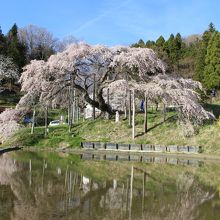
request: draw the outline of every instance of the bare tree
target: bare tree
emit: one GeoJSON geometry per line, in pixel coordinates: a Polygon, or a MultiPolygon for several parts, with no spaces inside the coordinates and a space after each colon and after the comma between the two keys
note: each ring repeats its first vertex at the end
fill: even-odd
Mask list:
{"type": "Polygon", "coordinates": [[[78,43],[78,41],[74,36],[70,35],[71,36],[64,37],[64,38],[57,41],[55,45],[55,50],[58,52],[62,52],[67,49],[68,46],[75,43],[78,43]]]}
{"type": "Polygon", "coordinates": [[[55,52],[55,48],[57,39],[54,38],[52,33],[50,32],[45,28],[40,27],[33,25],[29,25],[25,27],[20,29],[19,30],[19,37],[21,42],[24,43],[27,49],[28,59],[29,61],[33,59],[44,60],[46,60],[49,56],[55,52]]]}

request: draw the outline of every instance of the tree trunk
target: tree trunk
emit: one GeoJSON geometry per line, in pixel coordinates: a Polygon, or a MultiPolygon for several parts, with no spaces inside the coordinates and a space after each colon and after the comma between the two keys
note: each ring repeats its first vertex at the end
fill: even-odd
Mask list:
{"type": "Polygon", "coordinates": [[[167,121],[166,120],[166,106],[167,105],[163,104],[163,122],[167,121]]]}
{"type": "Polygon", "coordinates": [[[72,120],[74,124],[76,120],[75,116],[75,113],[76,109],[75,111],[76,105],[76,93],[75,88],[73,92],[73,97],[72,110],[72,120]]]}
{"type": "Polygon", "coordinates": [[[131,90],[129,90],[129,126],[131,126],[131,90]]]}
{"type": "Polygon", "coordinates": [[[156,113],[158,110],[158,106],[159,108],[158,103],[159,102],[154,103],[156,104],[156,113]]]}
{"type": "MultiPolygon", "coordinates": [[[[109,87],[107,90],[107,105],[109,105],[109,87]]],[[[111,118],[108,116],[110,116],[108,112],[107,113],[107,119],[111,118]]]]}
{"type": "Polygon", "coordinates": [[[12,91],[12,79],[9,79],[9,91],[12,91]]]}
{"type": "Polygon", "coordinates": [[[34,133],[35,121],[36,107],[34,106],[33,110],[32,123],[31,130],[31,134],[33,134],[34,133]]]}
{"type": "Polygon", "coordinates": [[[134,140],[135,136],[135,92],[133,89],[133,101],[132,99],[133,103],[133,109],[132,124],[132,137],[134,140]]]}
{"type": "MultiPolygon", "coordinates": [[[[96,98],[94,99],[90,97],[88,92],[80,86],[75,84],[74,87],[80,91],[83,95],[85,101],[91,105],[92,107],[100,109],[103,112],[107,112],[111,115],[115,115],[116,110],[112,109],[111,106],[106,103],[103,97],[103,89],[101,88],[96,92],[92,95],[96,98]],[[96,97],[95,95],[96,93],[96,97]]],[[[121,110],[120,113],[122,113],[121,110]]]]}
{"type": "Polygon", "coordinates": [[[48,108],[46,105],[45,110],[45,138],[48,134],[48,108]]]}
{"type": "Polygon", "coordinates": [[[72,88],[73,90],[72,85],[70,85],[69,87],[69,91],[68,106],[68,122],[69,132],[71,132],[72,122],[72,88]]]}
{"type": "Polygon", "coordinates": [[[78,107],[78,122],[80,120],[81,116],[81,109],[82,108],[78,107]]]}
{"type": "Polygon", "coordinates": [[[124,110],[124,119],[127,119],[127,106],[125,101],[124,110]]]}
{"type": "Polygon", "coordinates": [[[144,108],[145,113],[144,116],[144,133],[147,133],[148,127],[147,114],[147,109],[148,111],[147,107],[148,109],[147,100],[148,102],[147,97],[146,93],[145,93],[144,108]]]}
{"type": "Polygon", "coordinates": [[[78,98],[76,98],[76,104],[75,108],[76,120],[77,124],[79,120],[79,116],[78,118],[79,114],[78,112],[79,108],[78,103],[78,98]]]}

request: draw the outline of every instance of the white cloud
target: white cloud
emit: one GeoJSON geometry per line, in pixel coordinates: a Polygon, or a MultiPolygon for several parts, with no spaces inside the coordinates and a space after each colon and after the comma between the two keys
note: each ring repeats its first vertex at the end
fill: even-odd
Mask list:
{"type": "Polygon", "coordinates": [[[103,18],[106,17],[112,13],[116,11],[117,11],[125,6],[131,2],[133,0],[128,0],[126,1],[125,1],[120,4],[116,7],[110,9],[102,12],[98,15],[92,19],[89,20],[83,24],[74,31],[74,34],[76,34],[82,31],[88,27],[95,24],[97,22],[103,18]]]}

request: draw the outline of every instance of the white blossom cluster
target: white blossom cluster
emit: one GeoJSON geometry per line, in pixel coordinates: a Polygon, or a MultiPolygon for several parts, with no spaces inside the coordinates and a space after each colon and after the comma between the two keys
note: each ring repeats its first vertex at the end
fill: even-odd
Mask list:
{"type": "MultiPolygon", "coordinates": [[[[179,78],[179,77],[166,74],[157,74],[159,75],[151,76],[148,82],[143,83],[145,82],[139,83],[140,82],[122,80],[118,80],[112,83],[108,86],[109,90],[120,96],[124,97],[128,104],[128,91],[134,89],[136,92],[136,96],[146,94],[148,100],[152,102],[162,102],[168,106],[170,105],[175,106],[177,110],[182,114],[182,120],[186,120],[191,121],[194,123],[202,123],[204,120],[213,119],[215,118],[213,114],[205,110],[200,103],[200,96],[196,89],[202,89],[201,84],[198,82],[188,79],[179,78]]],[[[118,108],[122,108],[123,102],[120,102],[121,106],[118,108]]]]}
{"type": "MultiPolygon", "coordinates": [[[[25,67],[20,79],[22,90],[25,94],[21,99],[16,109],[6,111],[0,115],[0,123],[1,125],[0,134],[4,135],[11,134],[14,126],[15,131],[18,127],[18,116],[26,112],[28,106],[32,106],[34,102],[39,101],[41,104],[49,106],[67,106],[70,101],[70,89],[75,89],[80,99],[102,111],[106,111],[110,114],[114,114],[117,109],[122,110],[125,102],[128,102],[128,91],[134,89],[140,94],[146,94],[148,100],[162,102],[167,105],[174,105],[186,120],[193,120],[199,123],[206,119],[214,118],[213,114],[206,111],[200,104],[200,97],[197,90],[202,89],[201,84],[189,79],[185,79],[165,73],[165,65],[157,56],[153,50],[145,48],[132,48],[123,46],[119,46],[110,48],[102,45],[98,45],[92,46],[82,42],[70,45],[67,49],[50,57],[47,62],[43,61],[32,60],[30,64],[25,67]],[[111,98],[109,104],[107,102],[107,88],[111,98]],[[95,101],[91,94],[95,87],[95,101]]],[[[17,77],[15,69],[10,60],[2,62],[0,56],[0,75],[7,72],[7,77],[17,77]]]]}
{"type": "Polygon", "coordinates": [[[21,120],[24,114],[25,113],[21,110],[15,109],[8,109],[6,110],[0,114],[0,135],[1,141],[5,141],[6,140],[19,130],[22,126],[19,123],[21,120]]]}
{"type": "Polygon", "coordinates": [[[18,80],[19,78],[19,74],[18,69],[11,58],[7,57],[3,55],[0,55],[0,80],[7,79],[13,79],[18,80]]]}
{"type": "MultiPolygon", "coordinates": [[[[104,88],[112,82],[118,79],[126,77],[129,79],[136,78],[142,79],[159,72],[164,74],[165,70],[165,67],[161,60],[159,60],[154,52],[150,49],[123,47],[116,47],[110,48],[105,46],[99,45],[92,46],[81,42],[80,43],[71,45],[64,51],[50,57],[47,62],[34,60],[24,68],[20,81],[22,85],[22,91],[36,94],[39,98],[40,102],[52,105],[66,103],[68,94],[68,86],[72,86],[78,90],[85,96],[87,97],[87,101],[93,102],[88,98],[95,83],[97,97],[101,97],[104,88]],[[136,71],[133,77],[134,69],[136,71]]],[[[100,100],[96,100],[96,107],[101,108],[102,104],[100,100]]]]}

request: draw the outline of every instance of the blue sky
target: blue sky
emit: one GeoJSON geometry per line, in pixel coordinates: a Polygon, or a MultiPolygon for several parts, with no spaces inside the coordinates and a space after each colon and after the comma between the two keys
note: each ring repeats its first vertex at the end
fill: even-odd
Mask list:
{"type": "Polygon", "coordinates": [[[91,44],[119,45],[128,45],[137,41],[141,38],[145,41],[148,40],[155,40],[162,34],[166,39],[170,34],[179,32],[184,36],[196,33],[202,33],[207,27],[211,20],[219,31],[220,27],[220,0],[127,0],[34,0],[9,0],[7,1],[1,0],[0,20],[0,24],[4,33],[6,33],[12,25],[16,22],[19,27],[23,27],[29,24],[33,24],[38,26],[47,28],[51,32],[58,38],[62,38],[69,35],[72,35],[91,44]]]}

